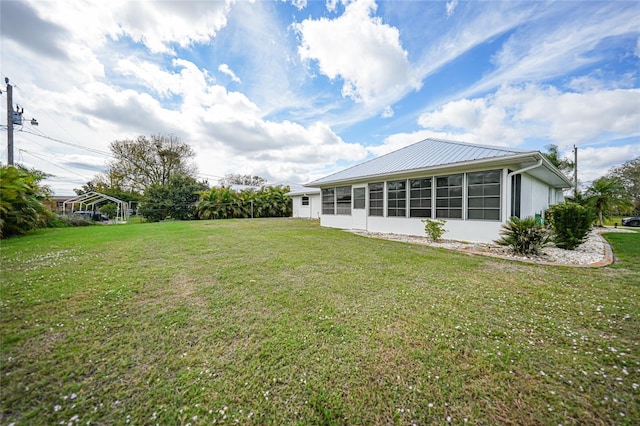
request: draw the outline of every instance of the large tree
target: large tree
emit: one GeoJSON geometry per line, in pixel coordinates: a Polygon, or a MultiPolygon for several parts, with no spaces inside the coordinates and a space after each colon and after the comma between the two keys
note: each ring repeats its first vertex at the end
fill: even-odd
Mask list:
{"type": "Polygon", "coordinates": [[[196,155],[191,147],[173,135],[153,135],[149,138],[140,136],[134,140],[118,140],[111,143],[109,147],[115,159],[108,164],[107,175],[117,179],[122,190],[142,193],[152,185],[166,185],[173,176],[186,176],[195,177],[197,169],[191,160],[196,155]]]}
{"type": "Polygon", "coordinates": [[[635,210],[640,210],[640,157],[628,161],[619,166],[612,168],[607,175],[607,177],[617,179],[624,188],[626,192],[632,199],[635,210]]]}

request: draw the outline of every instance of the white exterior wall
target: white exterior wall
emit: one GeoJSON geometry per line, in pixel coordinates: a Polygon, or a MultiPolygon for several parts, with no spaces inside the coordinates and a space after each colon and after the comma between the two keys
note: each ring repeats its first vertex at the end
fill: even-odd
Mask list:
{"type": "Polygon", "coordinates": [[[302,205],[302,195],[295,195],[291,197],[293,202],[292,209],[292,217],[297,218],[319,219],[321,214],[321,196],[318,194],[308,194],[309,200],[309,205],[307,206],[302,205]]]}
{"type": "Polygon", "coordinates": [[[537,214],[543,215],[545,210],[551,205],[557,203],[556,198],[556,189],[551,187],[529,175],[523,173],[521,184],[521,218],[529,217],[533,217],[537,214]]]}
{"type": "MultiPolygon", "coordinates": [[[[446,219],[444,227],[446,231],[442,238],[459,241],[472,242],[490,242],[499,238],[502,222],[496,221],[463,220],[455,219],[446,219]]],[[[403,218],[393,217],[389,218],[381,217],[374,217],[370,216],[368,219],[368,232],[391,233],[407,235],[426,236],[425,229],[425,225],[420,218],[403,218]]]]}
{"type": "MultiPolygon", "coordinates": [[[[445,224],[446,233],[441,238],[459,241],[489,243],[499,239],[502,226],[509,219],[511,210],[511,179],[508,175],[508,169],[504,168],[502,172],[501,195],[501,221],[477,220],[446,219],[445,224]]],[[[368,216],[369,194],[367,189],[366,194],[366,208],[364,212],[367,218],[363,221],[358,220],[356,226],[353,215],[321,215],[321,226],[331,227],[343,229],[364,229],[370,232],[391,233],[409,235],[426,236],[424,229],[424,224],[420,218],[368,216]]],[[[525,217],[543,213],[550,206],[563,200],[562,191],[552,187],[530,175],[522,174],[521,187],[520,216],[525,217]]],[[[463,189],[463,210],[466,217],[467,205],[467,186],[465,177],[463,189]]],[[[385,183],[384,199],[385,213],[386,216],[387,194],[385,183]]],[[[362,187],[366,185],[360,184],[351,187],[362,187]]]]}

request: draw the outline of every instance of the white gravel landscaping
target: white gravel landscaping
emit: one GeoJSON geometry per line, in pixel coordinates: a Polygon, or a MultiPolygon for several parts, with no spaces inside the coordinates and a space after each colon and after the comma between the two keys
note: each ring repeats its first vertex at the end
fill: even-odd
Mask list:
{"type": "Polygon", "coordinates": [[[493,243],[473,243],[443,239],[439,242],[433,242],[428,237],[394,234],[354,231],[353,232],[359,235],[425,245],[473,254],[483,255],[537,263],[578,266],[606,266],[612,262],[611,248],[604,238],[600,234],[604,232],[633,232],[626,229],[605,227],[606,228],[594,228],[590,233],[586,241],[574,250],[566,250],[558,248],[550,244],[543,249],[543,254],[538,256],[526,256],[516,255],[510,248],[493,243]]]}

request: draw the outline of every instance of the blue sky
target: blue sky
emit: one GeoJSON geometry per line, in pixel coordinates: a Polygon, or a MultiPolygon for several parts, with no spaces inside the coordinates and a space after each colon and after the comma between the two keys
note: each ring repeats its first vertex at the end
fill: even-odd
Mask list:
{"type": "MultiPolygon", "coordinates": [[[[580,181],[587,184],[614,166],[640,155],[640,2],[610,1],[447,1],[176,1],[0,1],[2,42],[0,70],[14,85],[14,101],[24,108],[26,118],[37,117],[39,127],[25,125],[15,131],[15,160],[55,175],[46,181],[59,196],[71,193],[104,169],[110,141],[154,134],[175,134],[195,148],[200,175],[211,183],[230,172],[264,176],[270,182],[304,183],[431,136],[482,144],[543,150],[552,143],[567,157],[578,146],[580,181]]],[[[0,157],[6,163],[6,143],[1,144],[0,157]]]]}

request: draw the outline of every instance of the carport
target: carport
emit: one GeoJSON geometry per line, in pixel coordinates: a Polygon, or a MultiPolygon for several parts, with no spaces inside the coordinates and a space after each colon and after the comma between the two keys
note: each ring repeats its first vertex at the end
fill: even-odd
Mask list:
{"type": "Polygon", "coordinates": [[[130,215],[130,211],[128,203],[119,199],[100,193],[92,191],[64,201],[63,206],[63,214],[72,214],[74,211],[83,210],[88,210],[95,211],[98,204],[109,202],[113,202],[116,206],[116,212],[115,223],[120,224],[127,223],[130,215]],[[70,211],[67,213],[67,206],[69,206],[70,211]]]}

